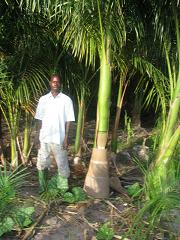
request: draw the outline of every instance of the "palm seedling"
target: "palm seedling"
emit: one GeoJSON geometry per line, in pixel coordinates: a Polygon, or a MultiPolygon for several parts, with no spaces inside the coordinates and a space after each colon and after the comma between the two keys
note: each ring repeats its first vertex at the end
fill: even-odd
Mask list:
{"type": "Polygon", "coordinates": [[[9,132],[10,132],[11,142],[11,160],[12,166],[16,167],[18,164],[18,157],[16,145],[16,138],[18,130],[18,126],[20,115],[19,102],[17,98],[17,95],[14,94],[14,91],[12,81],[8,79],[8,75],[6,71],[8,70],[4,68],[4,64],[5,63],[1,62],[1,71],[5,73],[3,77],[1,79],[1,88],[0,86],[1,102],[0,107],[5,120],[8,126],[9,132]]]}

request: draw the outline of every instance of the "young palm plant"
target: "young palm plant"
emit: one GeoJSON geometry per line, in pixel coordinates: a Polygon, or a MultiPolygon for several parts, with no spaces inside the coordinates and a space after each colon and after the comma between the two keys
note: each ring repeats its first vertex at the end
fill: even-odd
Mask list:
{"type": "Polygon", "coordinates": [[[75,164],[81,161],[81,157],[83,144],[84,126],[86,115],[87,109],[93,98],[97,93],[95,85],[96,84],[95,80],[96,74],[97,76],[98,68],[94,73],[93,70],[90,66],[86,66],[83,62],[73,62],[77,64],[73,64],[71,65],[76,66],[71,68],[72,78],[71,82],[72,82],[76,95],[78,107],[77,122],[76,133],[74,149],[75,156],[74,160],[74,164],[75,164]]]}
{"type": "Polygon", "coordinates": [[[170,52],[167,48],[166,40],[164,43],[165,53],[167,65],[166,66],[168,70],[168,77],[163,73],[151,64],[143,61],[137,61],[141,70],[145,70],[154,82],[154,86],[150,90],[149,94],[147,97],[147,101],[154,99],[155,91],[158,96],[156,104],[160,104],[162,111],[162,123],[160,135],[160,141],[155,158],[145,175],[145,202],[143,207],[138,214],[130,234],[135,239],[146,239],[158,223],[164,219],[171,221],[172,216],[177,219],[180,208],[180,201],[179,197],[180,189],[180,166],[178,152],[178,145],[180,134],[179,114],[180,100],[179,94],[180,92],[180,42],[179,27],[176,19],[177,49],[177,54],[173,57],[170,58],[170,52]],[[147,227],[147,231],[142,231],[146,224],[142,224],[142,219],[146,214],[149,224],[147,227]],[[133,236],[133,231],[138,228],[139,229],[133,236]],[[177,60],[179,64],[176,64],[177,60]],[[177,57],[178,54],[178,61],[177,57]]]}
{"type": "MultiPolygon", "coordinates": [[[[41,92],[45,85],[44,80],[44,75],[36,74],[34,77],[31,73],[31,78],[29,78],[29,81],[26,81],[27,77],[28,76],[24,74],[18,81],[14,78],[12,76],[8,70],[4,68],[2,70],[4,73],[3,77],[0,80],[1,84],[0,85],[0,90],[1,100],[0,107],[6,123],[8,127],[10,135],[11,141],[11,163],[12,167],[18,167],[18,158],[17,145],[16,141],[19,130],[19,123],[21,114],[23,107],[28,105],[31,101],[33,94],[41,92]]],[[[38,72],[38,66],[31,68],[31,71],[38,72]]],[[[1,69],[5,63],[1,61],[1,69]]],[[[25,73],[27,74],[27,69],[25,73]]],[[[41,70],[42,72],[42,67],[41,70]]]]}
{"type": "Polygon", "coordinates": [[[120,120],[120,118],[122,107],[123,102],[125,93],[127,88],[128,82],[126,79],[127,72],[125,71],[124,73],[120,75],[119,85],[117,101],[116,110],[116,114],[114,124],[113,131],[112,131],[111,148],[112,152],[116,153],[117,149],[117,132],[120,120]]]}
{"type": "MultiPolygon", "coordinates": [[[[3,5],[4,10],[2,18],[4,39],[8,40],[3,42],[0,49],[3,53],[3,58],[1,58],[1,68],[4,64],[5,68],[0,70],[5,74],[0,78],[1,84],[0,89],[1,101],[0,107],[7,125],[10,133],[11,151],[11,163],[15,168],[18,164],[18,158],[16,141],[19,130],[19,122],[23,112],[27,112],[37,96],[39,96],[46,85],[45,83],[47,79],[47,68],[41,63],[43,62],[40,56],[40,48],[44,42],[44,29],[41,28],[43,24],[42,18],[38,17],[33,17],[21,12],[17,3],[17,2],[6,1],[3,5]],[[16,20],[17,24],[12,26],[9,30],[9,22],[14,20],[16,20]]],[[[25,159],[27,159],[27,155],[29,151],[29,139],[28,122],[25,123],[25,135],[23,151],[25,159]]]]}
{"type": "MultiPolygon", "coordinates": [[[[13,85],[11,80],[8,79],[8,75],[6,73],[1,80],[1,85],[0,89],[1,101],[0,107],[3,115],[8,127],[10,133],[11,141],[11,163],[13,167],[17,167],[18,163],[18,157],[16,145],[16,140],[18,129],[18,125],[20,117],[19,101],[18,101],[17,97],[14,93],[13,85]]],[[[1,65],[1,70],[4,64],[2,62],[1,65]]]]}
{"type": "Polygon", "coordinates": [[[119,86],[118,91],[116,108],[116,112],[113,129],[112,131],[111,148],[112,152],[116,153],[117,151],[117,142],[118,144],[117,137],[117,131],[119,126],[121,113],[124,99],[125,94],[129,83],[136,70],[132,67],[131,59],[127,60],[124,60],[123,57],[122,53],[119,57],[117,65],[118,65],[118,69],[119,73],[118,72],[119,82],[119,86]]]}

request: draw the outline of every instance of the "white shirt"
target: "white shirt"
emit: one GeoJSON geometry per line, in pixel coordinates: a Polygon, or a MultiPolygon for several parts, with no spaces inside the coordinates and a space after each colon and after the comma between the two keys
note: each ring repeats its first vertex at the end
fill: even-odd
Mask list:
{"type": "Polygon", "coordinates": [[[75,121],[74,112],[72,101],[68,96],[62,93],[60,93],[55,97],[54,98],[51,92],[39,98],[39,102],[36,111],[35,118],[41,120],[42,120],[42,127],[40,131],[40,142],[49,143],[62,144],[64,140],[65,136],[65,123],[69,121],[75,121]]]}

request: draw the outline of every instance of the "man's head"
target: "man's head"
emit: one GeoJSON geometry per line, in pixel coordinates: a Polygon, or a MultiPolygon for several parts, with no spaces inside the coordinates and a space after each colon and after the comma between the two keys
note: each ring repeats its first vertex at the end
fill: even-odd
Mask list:
{"type": "Polygon", "coordinates": [[[60,91],[61,82],[60,81],[60,76],[56,74],[55,74],[51,76],[49,84],[50,84],[52,94],[53,93],[59,93],[60,91]]]}

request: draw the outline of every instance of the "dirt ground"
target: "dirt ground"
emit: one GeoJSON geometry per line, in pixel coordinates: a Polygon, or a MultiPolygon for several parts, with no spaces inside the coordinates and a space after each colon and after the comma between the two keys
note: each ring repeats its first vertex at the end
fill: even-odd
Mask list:
{"type": "MultiPolygon", "coordinates": [[[[94,240],[98,229],[103,223],[108,223],[115,233],[114,239],[122,239],[122,234],[128,230],[133,221],[133,217],[137,209],[132,201],[128,196],[126,190],[127,186],[135,182],[143,183],[143,176],[135,164],[132,160],[133,151],[137,151],[131,146],[130,148],[122,151],[117,154],[115,161],[112,161],[113,158],[110,154],[110,177],[118,177],[121,185],[119,190],[118,190],[111,186],[110,191],[110,197],[107,199],[97,199],[89,198],[85,201],[72,204],[65,204],[60,200],[55,201],[49,205],[45,204],[40,198],[38,194],[38,182],[36,164],[37,149],[34,146],[31,156],[30,162],[28,166],[28,170],[30,173],[27,185],[22,190],[20,194],[27,204],[35,207],[36,211],[33,217],[35,224],[34,228],[30,235],[27,239],[38,240],[94,240]]],[[[85,139],[85,147],[82,156],[82,164],[75,166],[73,162],[74,157],[71,148],[75,134],[75,125],[71,128],[70,135],[70,147],[68,152],[68,156],[71,172],[69,180],[70,189],[74,186],[79,186],[83,188],[84,180],[86,175],[91,154],[95,126],[95,122],[93,121],[86,124],[85,139]]],[[[30,231],[30,227],[25,230],[21,231],[13,231],[0,238],[3,240],[13,240],[24,239],[25,234],[30,231]]],[[[142,129],[137,134],[140,141],[140,145],[134,143],[134,147],[143,146],[143,141],[149,134],[146,130],[142,129]]],[[[51,177],[56,171],[56,166],[53,160],[51,168],[51,177]]],[[[163,233],[160,232],[152,239],[163,239],[163,233]]],[[[148,157],[147,153],[144,153],[144,158],[148,157]]],[[[119,132],[119,137],[121,133],[119,132]]]]}

